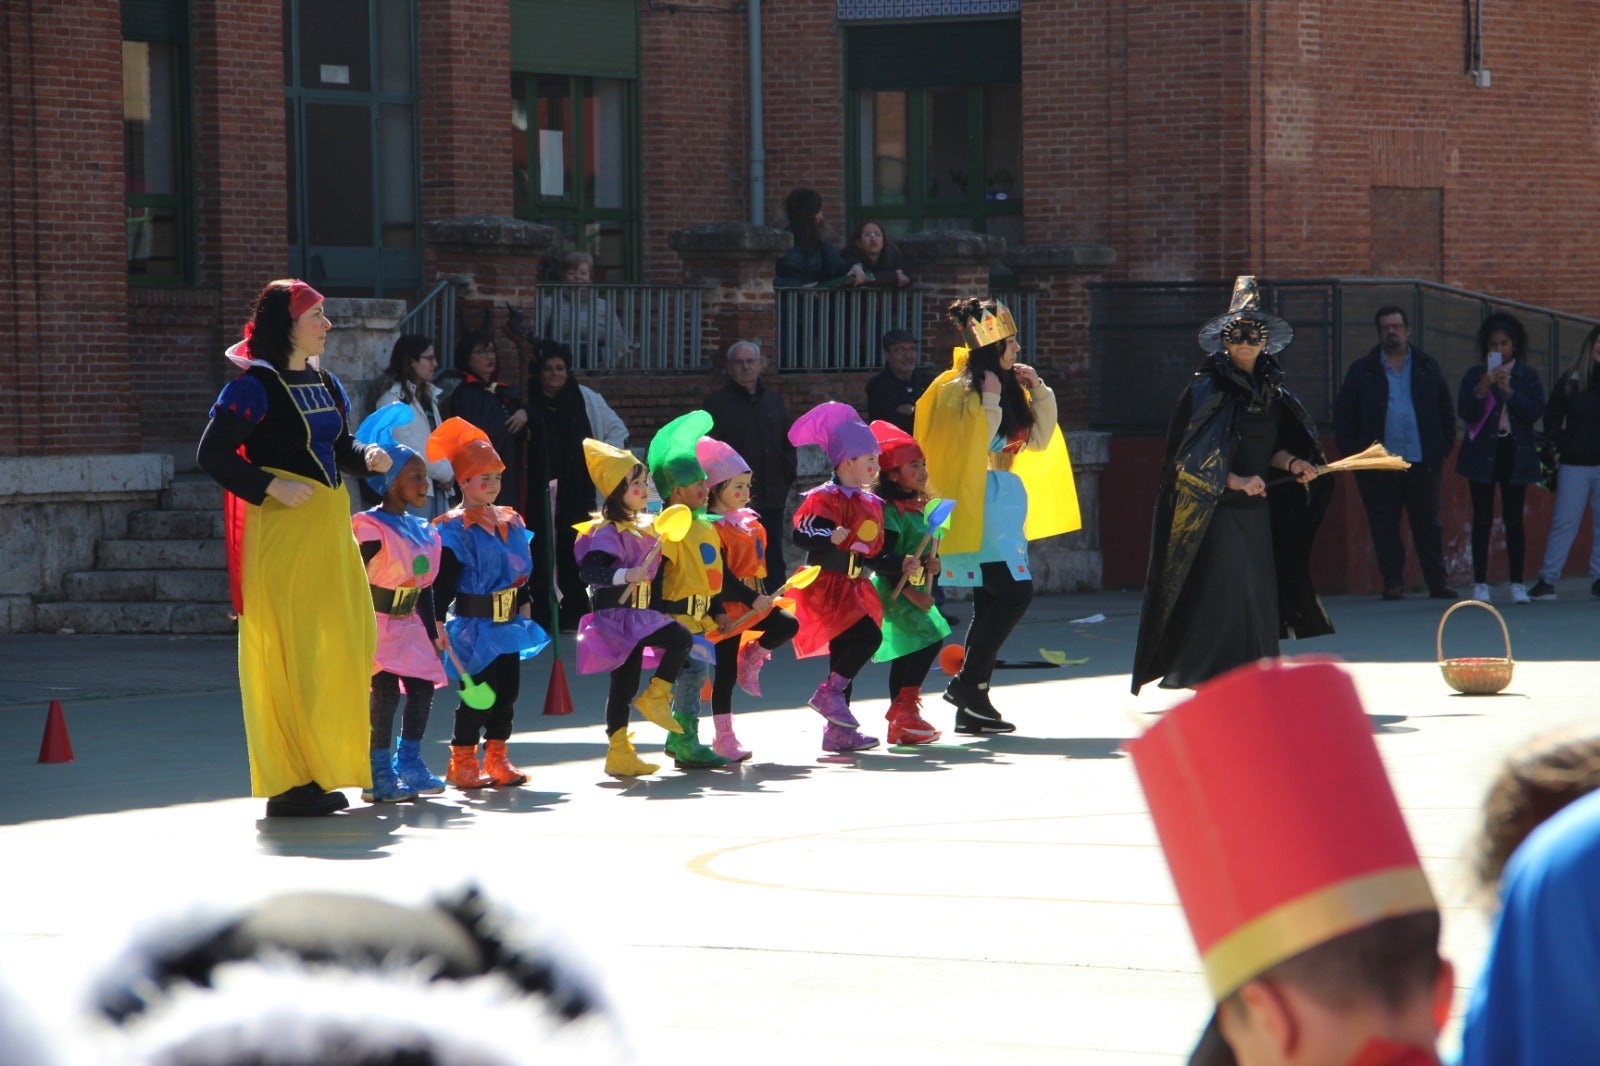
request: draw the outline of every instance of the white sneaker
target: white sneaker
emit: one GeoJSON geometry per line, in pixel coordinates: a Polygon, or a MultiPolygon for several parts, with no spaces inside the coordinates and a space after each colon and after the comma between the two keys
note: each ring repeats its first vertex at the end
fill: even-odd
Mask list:
{"type": "Polygon", "coordinates": [[[1485,583],[1473,584],[1471,599],[1486,603],[1491,603],[1491,586],[1485,583]]]}
{"type": "Polygon", "coordinates": [[[1509,585],[1510,601],[1513,604],[1527,604],[1532,602],[1526,586],[1521,583],[1512,583],[1509,585]]]}

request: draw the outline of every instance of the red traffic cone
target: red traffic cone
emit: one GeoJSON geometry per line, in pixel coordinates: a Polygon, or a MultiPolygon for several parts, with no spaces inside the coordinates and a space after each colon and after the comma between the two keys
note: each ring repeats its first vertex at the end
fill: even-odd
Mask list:
{"type": "Polygon", "coordinates": [[[554,659],[553,666],[546,692],[543,714],[549,716],[574,714],[574,709],[562,660],[554,659]]]}
{"type": "Polygon", "coordinates": [[[51,700],[49,707],[46,726],[42,740],[38,762],[42,764],[72,762],[74,757],[61,702],[57,700],[51,700]]]}

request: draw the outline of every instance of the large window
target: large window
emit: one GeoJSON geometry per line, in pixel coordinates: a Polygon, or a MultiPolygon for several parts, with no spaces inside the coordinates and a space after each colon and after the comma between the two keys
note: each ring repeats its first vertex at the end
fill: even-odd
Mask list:
{"type": "Polygon", "coordinates": [[[187,4],[182,0],[165,3],[129,3],[123,9],[122,71],[127,269],[131,280],[139,284],[176,284],[191,281],[193,250],[188,172],[189,149],[188,106],[187,4]]]}
{"type": "Polygon", "coordinates": [[[512,80],[512,155],[515,211],[518,216],[550,225],[563,235],[566,246],[587,251],[595,257],[596,280],[625,281],[636,274],[637,222],[634,155],[634,81],[621,79],[562,75],[514,74],[512,80]]]}
{"type": "Polygon", "coordinates": [[[892,235],[937,228],[969,229],[1004,236],[1010,245],[1020,244],[1023,197],[1021,163],[1020,41],[1015,20],[968,23],[906,24],[852,28],[847,37],[847,74],[850,88],[846,123],[852,151],[847,155],[851,220],[878,218],[892,235]]]}

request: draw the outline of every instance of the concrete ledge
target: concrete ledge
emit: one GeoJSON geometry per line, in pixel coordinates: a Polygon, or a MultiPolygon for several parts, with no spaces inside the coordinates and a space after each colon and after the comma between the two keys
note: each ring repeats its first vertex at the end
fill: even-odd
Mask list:
{"type": "Polygon", "coordinates": [[[476,252],[497,252],[507,254],[541,254],[555,247],[556,231],[550,227],[506,216],[490,215],[473,215],[429,221],[424,224],[424,234],[428,243],[442,246],[471,249],[476,252]]]}
{"type": "Polygon", "coordinates": [[[89,500],[159,492],[172,480],[174,458],[169,454],[139,453],[140,454],[53,456],[0,459],[0,508],[40,497],[58,501],[68,497],[80,502],[89,500]]]}
{"type": "Polygon", "coordinates": [[[673,231],[668,237],[668,245],[682,256],[712,258],[719,257],[780,259],[793,245],[793,235],[786,230],[744,222],[722,222],[701,225],[673,231]]]}
{"type": "Polygon", "coordinates": [[[1084,242],[1065,242],[1025,245],[1008,251],[1001,257],[1006,266],[1019,274],[1038,273],[1099,273],[1115,263],[1116,255],[1114,249],[1107,245],[1084,242]]]}
{"type": "Polygon", "coordinates": [[[896,242],[907,265],[934,264],[948,264],[956,262],[988,263],[1005,253],[1006,245],[1004,238],[970,231],[954,230],[932,230],[907,235],[896,242]]]}

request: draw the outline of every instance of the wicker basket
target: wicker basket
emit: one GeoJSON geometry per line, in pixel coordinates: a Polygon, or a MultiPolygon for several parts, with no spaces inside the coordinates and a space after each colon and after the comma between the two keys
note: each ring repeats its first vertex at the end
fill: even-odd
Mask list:
{"type": "Polygon", "coordinates": [[[1436,637],[1436,655],[1445,680],[1454,690],[1469,695],[1486,695],[1501,692],[1511,683],[1514,665],[1508,630],[1500,613],[1489,604],[1474,600],[1462,600],[1446,610],[1440,620],[1436,637]],[[1442,648],[1442,637],[1445,623],[1451,615],[1461,608],[1475,606],[1488,611],[1500,625],[1505,644],[1505,658],[1462,658],[1444,659],[1442,648]]]}

